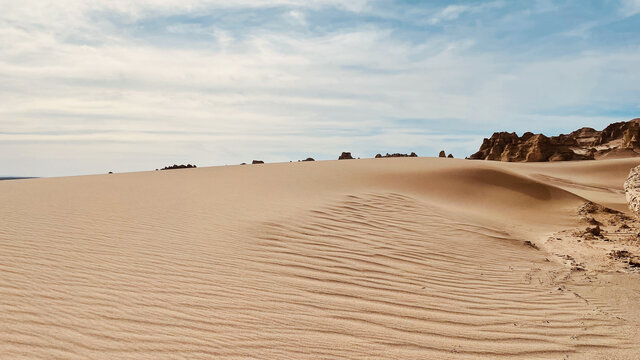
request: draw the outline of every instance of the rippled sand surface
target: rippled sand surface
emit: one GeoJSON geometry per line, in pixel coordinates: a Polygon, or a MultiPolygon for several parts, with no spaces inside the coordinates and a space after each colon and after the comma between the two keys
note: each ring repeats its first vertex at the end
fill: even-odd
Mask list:
{"type": "MultiPolygon", "coordinates": [[[[0,358],[17,359],[507,359],[634,359],[639,357],[637,307],[622,308],[617,294],[598,294],[587,287],[568,292],[571,270],[523,242],[576,224],[575,209],[587,199],[624,210],[624,196],[619,191],[628,170],[640,160],[614,160],[556,164],[513,164],[444,159],[416,158],[254,165],[0,182],[0,358]]],[[[625,281],[638,281],[631,273],[625,281]]]]}

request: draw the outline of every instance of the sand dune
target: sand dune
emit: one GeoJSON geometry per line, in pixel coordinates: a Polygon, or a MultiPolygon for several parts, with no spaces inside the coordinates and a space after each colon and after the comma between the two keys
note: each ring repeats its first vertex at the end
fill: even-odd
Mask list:
{"type": "Polygon", "coordinates": [[[581,225],[575,212],[587,199],[626,212],[622,184],[630,168],[640,164],[639,158],[562,163],[522,164],[428,158],[392,158],[203,168],[170,171],[23,180],[0,183],[0,358],[23,359],[429,359],[525,358],[530,359],[638,359],[638,342],[640,307],[634,299],[640,289],[638,273],[612,273],[600,265],[597,271],[576,272],[559,260],[557,247],[539,241],[552,233],[581,225]],[[525,239],[541,246],[540,251],[524,244],[525,239]]]}

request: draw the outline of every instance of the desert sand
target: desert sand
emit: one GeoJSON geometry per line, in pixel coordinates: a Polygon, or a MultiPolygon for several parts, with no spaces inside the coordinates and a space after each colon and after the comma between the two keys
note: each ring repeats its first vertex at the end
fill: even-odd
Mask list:
{"type": "Polygon", "coordinates": [[[73,177],[0,181],[0,359],[567,359],[636,359],[640,357],[640,272],[607,255],[613,249],[638,249],[637,239],[632,231],[603,239],[582,239],[577,231],[587,226],[578,211],[588,201],[629,214],[622,187],[629,170],[640,163],[638,158],[554,163],[507,163],[434,158],[392,158],[234,166],[73,177]]]}

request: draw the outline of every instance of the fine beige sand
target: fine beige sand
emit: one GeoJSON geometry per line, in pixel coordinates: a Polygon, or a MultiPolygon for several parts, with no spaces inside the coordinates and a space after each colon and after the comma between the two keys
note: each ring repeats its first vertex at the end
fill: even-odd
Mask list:
{"type": "Polygon", "coordinates": [[[622,187],[630,168],[640,164],[640,158],[558,163],[519,164],[432,158],[395,158],[235,166],[0,182],[0,359],[567,359],[640,359],[640,273],[608,258],[604,252],[617,248],[636,249],[638,242],[621,234],[619,240],[586,240],[561,234],[584,227],[576,212],[588,200],[628,214],[622,187]]]}

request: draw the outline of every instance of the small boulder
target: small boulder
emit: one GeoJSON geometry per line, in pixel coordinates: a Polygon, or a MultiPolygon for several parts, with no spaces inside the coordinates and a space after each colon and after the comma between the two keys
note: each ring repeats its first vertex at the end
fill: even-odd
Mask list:
{"type": "Polygon", "coordinates": [[[254,160],[253,159],[252,164],[264,164],[264,161],[260,160],[254,160]]]}
{"type": "Polygon", "coordinates": [[[309,157],[301,161],[306,161],[304,162],[309,161],[315,161],[313,158],[309,157]]]}
{"type": "Polygon", "coordinates": [[[593,226],[595,227],[587,227],[585,231],[585,235],[588,234],[598,237],[602,235],[600,226],[598,225],[593,226]]]}
{"type": "Polygon", "coordinates": [[[441,150],[439,154],[440,159],[441,158],[445,158],[446,156],[446,154],[444,150],[441,150]]]}
{"type": "Polygon", "coordinates": [[[453,158],[455,157],[451,154],[450,154],[446,157],[449,158],[453,158]]]}

